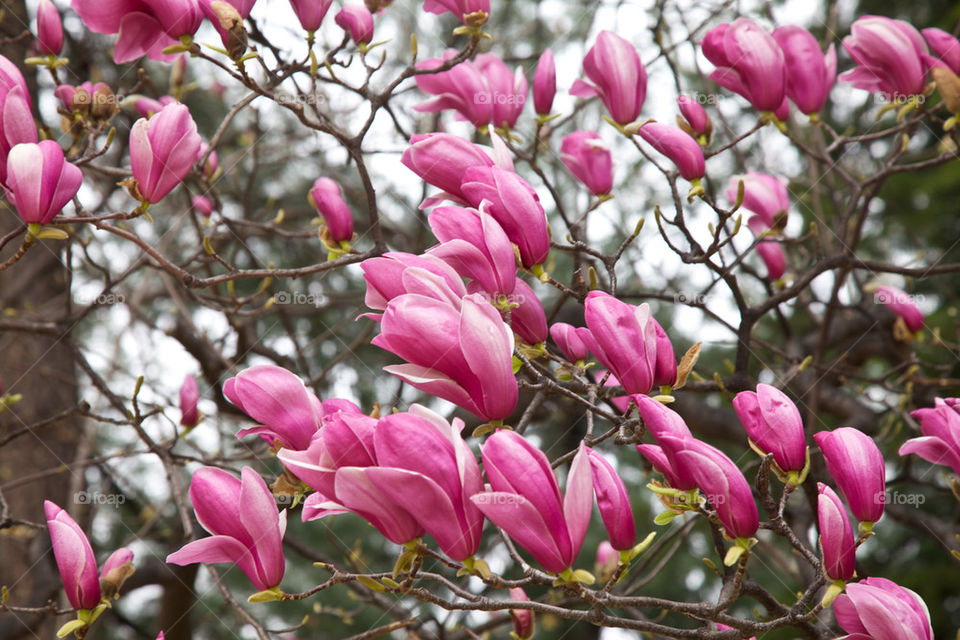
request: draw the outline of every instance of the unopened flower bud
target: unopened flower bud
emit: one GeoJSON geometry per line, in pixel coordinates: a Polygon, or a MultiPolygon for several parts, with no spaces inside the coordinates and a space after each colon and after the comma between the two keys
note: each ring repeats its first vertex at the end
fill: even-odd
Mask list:
{"type": "Polygon", "coordinates": [[[236,61],[242,57],[247,49],[247,35],[243,23],[243,18],[234,6],[221,0],[214,0],[209,7],[219,21],[223,43],[231,59],[236,61]]]}
{"type": "Polygon", "coordinates": [[[103,83],[98,83],[95,87],[91,97],[90,110],[90,114],[93,119],[106,122],[111,119],[119,110],[116,97],[110,87],[103,83]]]}

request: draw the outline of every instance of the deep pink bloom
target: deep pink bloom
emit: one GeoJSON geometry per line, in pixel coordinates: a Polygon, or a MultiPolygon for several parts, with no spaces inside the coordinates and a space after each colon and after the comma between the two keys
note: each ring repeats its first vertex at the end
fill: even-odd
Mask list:
{"type": "Polygon", "coordinates": [[[822,431],[813,435],[823,454],[828,472],[835,481],[855,517],[862,522],[876,522],[882,517],[885,503],[885,469],[882,454],[872,438],[854,428],[845,427],[830,431],[822,431]]]}
{"type": "MultiPolygon", "coordinates": [[[[365,304],[372,309],[382,311],[393,298],[406,293],[416,293],[440,300],[444,300],[453,306],[459,307],[459,300],[468,293],[459,275],[449,264],[437,257],[429,254],[418,255],[402,252],[388,252],[382,256],[365,260],[361,264],[366,285],[365,304]]],[[[370,318],[378,321],[382,314],[364,314],[370,318]]]]}
{"type": "Polygon", "coordinates": [[[583,70],[593,84],[589,84],[580,80],[575,81],[570,90],[571,95],[582,97],[600,96],[614,121],[622,125],[629,124],[637,119],[644,102],[646,93],[647,77],[646,71],[635,48],[625,39],[610,31],[602,31],[583,60],[583,70]]]}
{"type": "Polygon", "coordinates": [[[206,155],[206,160],[203,165],[202,170],[204,177],[208,179],[212,179],[216,173],[219,167],[219,160],[216,150],[210,150],[208,143],[202,143],[198,153],[197,162],[200,162],[206,155]]]}
{"type": "Polygon", "coordinates": [[[395,504],[403,505],[424,530],[432,536],[446,555],[459,562],[475,554],[480,545],[483,514],[468,498],[484,490],[481,473],[474,455],[459,433],[464,427],[463,421],[455,418],[452,424],[424,407],[414,404],[407,413],[398,413],[386,416],[378,422],[374,436],[374,443],[378,466],[366,467],[365,474],[395,504]]]}
{"type": "Polygon", "coordinates": [[[336,242],[349,241],[353,236],[354,231],[352,215],[348,206],[342,197],[340,186],[330,178],[322,177],[315,181],[308,195],[309,202],[316,208],[323,218],[332,240],[336,242]]]}
{"type": "Polygon", "coordinates": [[[623,481],[609,462],[599,453],[589,447],[585,447],[590,463],[592,473],[593,487],[597,502],[611,545],[618,550],[627,550],[632,548],[636,539],[634,520],[629,495],[623,481]]]}
{"type": "Polygon", "coordinates": [[[503,419],[514,410],[518,397],[518,386],[512,370],[513,334],[503,322],[498,312],[477,293],[464,297],[459,311],[447,303],[416,294],[404,294],[390,301],[381,321],[381,332],[371,343],[401,356],[408,364],[386,366],[384,370],[399,377],[420,390],[452,402],[486,420],[503,419]]]}
{"type": "Polygon", "coordinates": [[[638,134],[659,152],[665,155],[674,163],[682,177],[690,181],[698,180],[704,176],[705,170],[705,162],[702,149],[698,142],[680,128],[656,122],[648,122],[639,128],[638,134]]]}
{"type": "MultiPolygon", "coordinates": [[[[446,71],[430,74],[418,74],[415,78],[418,88],[437,97],[415,107],[416,111],[431,112],[453,109],[462,117],[478,128],[492,123],[494,127],[513,128],[523,108],[528,91],[528,85],[521,69],[511,72],[501,59],[492,54],[480,54],[473,60],[463,61],[446,71]]],[[[443,58],[426,60],[417,64],[417,69],[431,69],[438,68],[457,55],[457,51],[451,49],[445,52],[443,58]]]]}
{"type": "Polygon", "coordinates": [[[851,83],[856,88],[882,93],[889,98],[901,99],[922,93],[925,85],[925,66],[923,58],[928,52],[926,44],[920,33],[909,23],[880,16],[863,16],[851,24],[851,34],[843,39],[843,46],[859,66],[840,75],[838,80],[851,83]]]}
{"type": "Polygon", "coordinates": [[[851,524],[845,506],[836,493],[829,486],[818,482],[818,522],[820,534],[820,541],[823,559],[824,572],[829,579],[847,581],[853,578],[855,573],[855,562],[856,542],[851,524]]]}
{"type": "Polygon", "coordinates": [[[712,132],[712,123],[708,114],[701,104],[694,98],[684,95],[680,95],[677,102],[682,115],[690,129],[699,136],[704,136],[708,137],[712,132]]]}
{"type": "MultiPolygon", "coordinates": [[[[467,24],[466,16],[473,16],[478,13],[482,13],[489,16],[490,12],[490,0],[425,0],[424,5],[424,10],[431,13],[438,14],[449,12],[456,16],[462,23],[467,24]]],[[[470,22],[481,22],[474,17],[470,22]]],[[[481,20],[485,21],[486,17],[481,20]]]]}
{"type": "Polygon", "coordinates": [[[484,468],[492,491],[474,495],[471,499],[490,521],[499,527],[518,544],[527,550],[544,569],[557,574],[571,567],[575,561],[585,537],[592,509],[592,480],[589,459],[583,446],[574,458],[567,479],[566,495],[562,497],[558,483],[546,456],[514,431],[500,430],[490,436],[482,448],[484,468]]]}
{"type": "Polygon", "coordinates": [[[613,186],[613,177],[612,156],[608,146],[596,132],[576,131],[564,137],[561,143],[561,159],[568,170],[590,190],[596,196],[609,194],[613,186]]]}
{"type": "Polygon", "coordinates": [[[0,56],[0,183],[6,184],[7,159],[11,149],[19,143],[35,143],[39,140],[32,113],[32,104],[25,80],[17,67],[6,57],[0,56]]]}
{"type": "Polygon", "coordinates": [[[37,10],[37,39],[38,49],[41,54],[55,56],[59,56],[62,50],[64,38],[61,18],[55,5],[49,0],[40,0],[37,10]]]}
{"type": "Polygon", "coordinates": [[[199,397],[199,392],[196,380],[193,375],[188,374],[185,377],[179,392],[181,415],[181,424],[188,427],[192,427],[197,424],[199,417],[197,404],[199,397]]]}
{"type": "Polygon", "coordinates": [[[197,195],[191,198],[192,205],[197,212],[204,217],[209,218],[212,214],[214,210],[214,204],[207,196],[197,195]]]}
{"type": "Polygon", "coordinates": [[[616,549],[612,546],[608,540],[603,540],[598,545],[596,552],[595,567],[600,568],[607,568],[610,572],[615,568],[619,561],[619,554],[616,549]]]}
{"type": "MultiPolygon", "coordinates": [[[[780,243],[772,238],[763,238],[755,247],[757,253],[763,261],[767,270],[767,278],[772,281],[777,280],[782,277],[786,269],[785,257],[780,243]]],[[[768,230],[768,226],[760,216],[752,216],[748,221],[748,226],[757,238],[768,230]]]]}
{"type": "Polygon", "coordinates": [[[941,64],[949,68],[956,74],[960,74],[960,41],[951,34],[938,28],[927,28],[920,31],[935,56],[925,56],[924,60],[928,67],[941,64]]]}
{"type": "Polygon", "coordinates": [[[804,433],[803,421],[794,403],[781,391],[772,386],[762,383],[757,385],[757,391],[746,391],[738,393],[733,401],[734,408],[750,439],[764,452],[773,453],[776,464],[784,471],[802,471],[806,462],[806,443],[804,433]]]}
{"type": "Polygon", "coordinates": [[[773,37],[751,20],[740,18],[732,23],[719,25],[707,33],[702,42],[702,51],[706,58],[717,67],[709,76],[718,84],[743,96],[758,110],[773,112],[783,105],[786,95],[786,65],[783,53],[773,37]]]}
{"type": "Polygon", "coordinates": [[[82,182],[82,174],[79,168],[66,160],[60,146],[52,140],[46,140],[39,143],[25,143],[16,145],[9,153],[6,164],[6,181],[8,198],[16,207],[19,216],[25,223],[45,225],[52,221],[78,192],[82,182]]]}
{"type": "Polygon", "coordinates": [[[850,634],[837,640],[934,640],[928,608],[918,594],[887,579],[878,577],[871,577],[846,585],[845,594],[839,595],[834,602],[833,609],[838,625],[850,634]]]}
{"type": "Polygon", "coordinates": [[[875,288],[874,295],[875,301],[888,306],[891,312],[903,319],[904,323],[910,331],[915,332],[919,331],[923,328],[925,321],[924,316],[914,301],[913,297],[902,290],[888,285],[882,285],[875,288]]]}
{"type": "Polygon", "coordinates": [[[309,32],[313,32],[320,28],[322,22],[332,3],[332,0],[289,0],[295,14],[303,29],[309,32]]]}
{"type": "MultiPolygon", "coordinates": [[[[493,104],[488,83],[474,62],[467,59],[448,70],[437,73],[419,74],[414,77],[419,90],[437,97],[414,106],[414,110],[422,112],[437,112],[453,108],[464,119],[470,122],[476,127],[481,127],[491,123],[493,116],[493,104]]],[[[446,50],[442,58],[427,59],[416,64],[416,69],[427,70],[438,68],[457,55],[457,50],[446,50]]]]}
{"type": "MultiPolygon", "coordinates": [[[[533,636],[535,629],[535,621],[533,611],[528,609],[510,609],[509,613],[513,622],[514,628],[512,636],[519,640],[530,640],[533,636]]],[[[509,596],[512,601],[528,601],[529,599],[523,589],[519,587],[514,587],[509,590],[509,596]]]]}
{"type": "MultiPolygon", "coordinates": [[[[256,0],[223,0],[235,8],[241,16],[243,18],[247,18],[256,2],[256,0]]],[[[201,2],[208,2],[211,0],[201,0],[201,2]]]]}
{"type": "Polygon", "coordinates": [[[114,48],[114,60],[118,63],[130,62],[146,54],[151,59],[169,61],[174,59],[177,54],[163,54],[162,49],[177,43],[182,36],[194,36],[202,21],[203,15],[197,0],[72,0],[71,5],[89,29],[101,34],[118,34],[118,39],[114,48]]]}
{"type": "Polygon", "coordinates": [[[179,103],[167,104],[159,113],[149,119],[140,119],[135,122],[130,133],[130,146],[131,168],[138,190],[147,203],[159,202],[182,181],[194,166],[202,141],[197,131],[197,127],[186,106],[179,103]]]}
{"type": "Polygon", "coordinates": [[[55,557],[68,600],[74,609],[92,609],[100,603],[101,591],[96,560],[91,546],[84,532],[67,512],[52,502],[44,500],[44,510],[55,557]]]}
{"type": "Polygon", "coordinates": [[[166,105],[179,103],[176,99],[169,95],[165,95],[155,99],[144,96],[139,98],[135,101],[134,106],[141,118],[150,118],[154,115],[159,113],[166,105]]]}
{"type": "Polygon", "coordinates": [[[460,203],[467,203],[467,199],[461,191],[463,177],[468,169],[475,166],[493,166],[493,161],[482,148],[454,135],[446,133],[432,133],[423,135],[413,135],[410,140],[410,146],[403,154],[401,162],[426,182],[441,189],[444,193],[460,203]]]}
{"type": "Polygon", "coordinates": [[[286,468],[317,492],[307,497],[303,505],[302,520],[308,521],[342,513],[354,513],[364,518],[388,539],[397,544],[403,544],[422,535],[424,530],[406,508],[392,500],[376,486],[366,474],[366,470],[377,465],[375,446],[375,431],[379,421],[363,414],[340,411],[325,417],[324,426],[305,451],[280,450],[277,455],[286,468]]]}
{"type": "Polygon", "coordinates": [[[726,197],[732,204],[736,202],[740,180],[744,183],[744,196],[742,207],[758,215],[767,227],[772,227],[778,214],[786,214],[790,204],[787,188],[787,181],[785,177],[751,171],[744,175],[738,175],[731,178],[726,191],[726,197]]]}
{"type": "Polygon", "coordinates": [[[682,417],[662,403],[648,396],[641,394],[636,394],[631,397],[636,404],[647,431],[658,441],[664,435],[671,435],[681,438],[693,438],[692,434],[682,417]]]}
{"type": "Polygon", "coordinates": [[[329,401],[323,403],[307,388],[299,377],[283,368],[272,365],[258,365],[244,370],[234,377],[224,381],[223,392],[228,400],[261,424],[238,432],[237,437],[253,434],[261,435],[270,445],[277,439],[287,448],[302,450],[308,447],[326,412],[345,408],[359,414],[359,409],[345,401],[329,401]]]}
{"type": "Polygon", "coordinates": [[[485,199],[489,203],[483,210],[497,220],[511,241],[518,246],[523,266],[530,267],[545,262],[550,248],[549,230],[545,213],[536,192],[530,184],[515,172],[498,167],[477,166],[466,169],[460,189],[473,207],[479,208],[485,199]]]}
{"type": "Polygon", "coordinates": [[[511,243],[503,229],[491,215],[477,210],[451,206],[436,208],[427,218],[431,229],[441,243],[429,250],[428,254],[445,260],[459,275],[473,279],[489,296],[508,295],[513,292],[516,281],[516,262],[511,243]]]}
{"type": "Polygon", "coordinates": [[[278,586],[284,574],[285,564],[282,547],[282,540],[286,527],[286,510],[279,512],[274,497],[261,476],[251,467],[242,467],[240,479],[221,469],[213,467],[203,467],[194,473],[191,483],[189,493],[198,521],[211,536],[190,542],[167,557],[166,562],[178,565],[230,562],[237,565],[259,591],[278,586]]]}
{"type": "Polygon", "coordinates": [[[489,88],[492,107],[492,123],[495,128],[503,128],[508,129],[514,127],[522,111],[528,95],[528,83],[520,66],[512,72],[501,59],[495,55],[490,53],[477,55],[474,62],[480,74],[486,81],[489,88]]]}
{"type": "Polygon", "coordinates": [[[915,454],[934,464],[948,466],[960,476],[960,417],[955,408],[942,399],[936,398],[934,407],[915,410],[911,414],[915,419],[919,420],[923,436],[907,440],[899,449],[899,456],[915,454]]]}
{"type": "Polygon", "coordinates": [[[636,307],[620,301],[609,294],[595,289],[588,294],[585,303],[585,321],[590,333],[590,350],[599,361],[616,376],[628,394],[647,393],[653,387],[657,348],[656,324],[646,303],[636,307]]]}
{"type": "Polygon", "coordinates": [[[658,440],[675,473],[679,476],[692,478],[696,485],[715,509],[718,517],[729,535],[734,538],[748,538],[755,534],[759,525],[759,516],[749,483],[734,462],[725,454],[714,446],[692,438],[679,438],[665,433],[658,440]]]}
{"type": "Polygon", "coordinates": [[[336,24],[349,33],[351,38],[356,45],[364,45],[372,41],[374,28],[372,14],[366,6],[362,5],[345,5],[335,17],[336,24]]]}
{"type": "Polygon", "coordinates": [[[798,26],[781,26],[773,31],[773,36],[783,52],[786,66],[786,94],[802,112],[809,115],[819,112],[825,104],[836,78],[836,50],[832,43],[824,55],[817,40],[808,31],[798,26]]]}
{"type": "Polygon", "coordinates": [[[551,325],[549,331],[551,337],[566,359],[572,363],[575,363],[586,360],[590,356],[588,342],[583,338],[582,333],[590,331],[584,327],[575,327],[566,323],[558,322],[551,325]]]}
{"type": "Polygon", "coordinates": [[[540,57],[534,73],[533,92],[535,112],[540,115],[548,115],[551,111],[556,91],[556,67],[554,57],[551,49],[547,48],[543,52],[540,57]]]}

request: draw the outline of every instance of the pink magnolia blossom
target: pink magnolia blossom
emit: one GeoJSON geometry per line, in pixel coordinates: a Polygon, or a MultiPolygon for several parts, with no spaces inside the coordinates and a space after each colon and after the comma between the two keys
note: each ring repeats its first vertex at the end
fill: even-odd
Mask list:
{"type": "Polygon", "coordinates": [[[658,440],[676,476],[692,479],[714,508],[727,533],[733,538],[749,538],[755,534],[759,525],[759,516],[750,485],[735,463],[719,449],[694,438],[680,438],[665,433],[658,440]]]}
{"type": "Polygon", "coordinates": [[[838,625],[850,634],[837,640],[934,640],[928,608],[918,594],[887,579],[878,577],[871,577],[847,585],[845,593],[838,596],[834,602],[833,609],[838,625]]]}
{"type": "Polygon", "coordinates": [[[483,25],[490,13],[490,0],[424,0],[424,10],[434,14],[451,13],[464,24],[483,25]]]}
{"type": "Polygon", "coordinates": [[[593,487],[602,519],[606,529],[610,543],[614,549],[623,551],[633,547],[636,537],[634,518],[628,491],[622,480],[613,467],[602,455],[593,449],[586,447],[592,473],[593,487]]]}
{"type": "Polygon", "coordinates": [[[836,493],[829,486],[818,482],[818,522],[823,560],[824,572],[829,579],[847,581],[853,578],[855,571],[855,562],[856,542],[851,524],[845,506],[836,493]]]}
{"type": "MultiPolygon", "coordinates": [[[[533,611],[529,609],[510,609],[509,613],[514,625],[514,630],[512,636],[519,640],[530,640],[533,636],[535,629],[535,620],[533,611]]],[[[510,599],[516,601],[525,601],[529,600],[524,590],[519,587],[514,587],[509,590],[510,599]]]]}
{"type": "Polygon", "coordinates": [[[0,183],[6,184],[7,161],[11,149],[19,143],[36,143],[38,139],[37,129],[32,116],[32,103],[26,83],[17,66],[4,56],[0,56],[0,183]]]}
{"type": "Polygon", "coordinates": [[[374,28],[373,21],[373,16],[367,7],[363,5],[345,5],[335,17],[336,24],[349,33],[352,40],[357,46],[366,45],[372,41],[374,28]]]}
{"type": "Polygon", "coordinates": [[[590,357],[588,342],[589,338],[585,340],[582,334],[590,330],[583,327],[575,327],[566,323],[558,322],[551,325],[549,331],[551,337],[564,356],[569,362],[574,363],[584,361],[590,357]]]}
{"type": "Polygon", "coordinates": [[[899,449],[899,456],[915,454],[933,464],[949,466],[956,474],[960,475],[960,416],[954,406],[940,398],[936,398],[934,407],[915,410],[910,414],[919,421],[923,436],[909,439],[899,449]]]}
{"type": "Polygon", "coordinates": [[[786,94],[804,114],[815,114],[823,108],[836,79],[836,50],[832,43],[828,48],[826,54],[822,53],[819,44],[812,34],[798,26],[791,25],[779,27],[773,31],[773,36],[783,52],[786,68],[786,94]]]}
{"type": "Polygon", "coordinates": [[[844,427],[829,431],[822,431],[813,435],[823,454],[828,472],[835,481],[855,517],[862,523],[874,523],[882,517],[885,503],[885,468],[882,454],[872,438],[854,428],[844,427]]]}
{"type": "Polygon", "coordinates": [[[743,96],[758,110],[772,112],[778,110],[785,102],[786,96],[787,68],[782,50],[772,36],[755,23],[745,18],[740,18],[729,24],[720,24],[706,34],[702,42],[702,50],[706,58],[717,67],[709,76],[718,84],[743,96]]]}
{"type": "Polygon", "coordinates": [[[540,57],[534,73],[533,92],[535,111],[538,115],[546,116],[550,113],[556,92],[556,67],[552,50],[548,48],[543,51],[540,57]]]}
{"type": "Polygon", "coordinates": [[[744,195],[742,207],[758,215],[766,227],[773,227],[777,215],[785,215],[790,205],[786,177],[751,171],[744,175],[736,175],[731,178],[725,193],[731,204],[736,202],[740,181],[744,183],[744,195]]]}
{"type": "Polygon", "coordinates": [[[386,366],[384,370],[399,377],[418,389],[454,403],[486,420],[504,419],[514,410],[518,399],[518,386],[512,370],[513,334],[503,322],[497,311],[477,293],[464,297],[459,310],[444,302],[416,294],[404,294],[390,301],[381,321],[381,333],[371,342],[406,360],[407,364],[386,366]]]}
{"type": "Polygon", "coordinates": [[[887,285],[879,285],[874,292],[875,301],[885,305],[896,315],[903,319],[904,323],[911,332],[921,331],[925,323],[924,315],[914,301],[913,296],[898,288],[887,285]]]}
{"type": "Polygon", "coordinates": [[[499,430],[488,438],[482,449],[484,468],[492,491],[479,493],[471,498],[484,515],[530,553],[546,571],[560,573],[571,567],[575,561],[586,534],[592,507],[592,479],[588,454],[583,446],[573,459],[567,481],[566,495],[562,496],[555,476],[545,455],[514,431],[499,430]]]}
{"type": "Polygon", "coordinates": [[[922,93],[924,88],[926,71],[924,58],[928,53],[927,45],[920,33],[909,23],[880,16],[863,16],[851,24],[851,34],[843,39],[843,46],[859,66],[840,75],[838,80],[850,83],[857,88],[880,93],[892,99],[901,99],[922,93]]]}
{"type": "Polygon", "coordinates": [[[590,350],[599,361],[616,376],[628,394],[649,392],[654,384],[654,374],[657,358],[657,338],[656,325],[645,302],[638,307],[620,301],[605,292],[595,290],[588,294],[585,303],[585,319],[589,332],[590,350]]]}
{"type": "Polygon", "coordinates": [[[712,121],[703,106],[695,98],[684,95],[678,97],[677,103],[683,118],[683,123],[678,122],[682,128],[684,122],[689,128],[688,133],[705,139],[697,142],[705,143],[711,136],[713,129],[712,121]]]}
{"type": "Polygon", "coordinates": [[[583,70],[593,85],[577,79],[570,90],[571,94],[580,97],[599,96],[607,108],[612,119],[621,125],[625,125],[635,121],[638,117],[646,96],[647,74],[636,50],[627,40],[610,31],[602,31],[583,60],[583,70]]]}
{"type": "Polygon", "coordinates": [[[194,473],[191,483],[189,493],[196,515],[202,527],[213,535],[190,542],[166,558],[167,563],[180,565],[229,562],[238,566],[258,590],[267,590],[279,585],[285,570],[282,542],[286,527],[286,510],[279,512],[274,497],[263,479],[250,467],[243,467],[240,479],[221,469],[213,467],[203,467],[194,473]]]}
{"type": "Polygon", "coordinates": [[[55,5],[49,0],[40,0],[37,9],[37,44],[40,53],[44,55],[59,56],[63,47],[64,35],[60,15],[55,5]]]}
{"type": "Polygon", "coordinates": [[[462,276],[470,278],[492,297],[510,295],[515,287],[517,267],[512,245],[504,230],[492,216],[484,212],[460,207],[446,206],[435,209],[428,218],[431,229],[441,243],[429,250],[428,254],[442,259],[462,276]]]}
{"type": "Polygon", "coordinates": [[[140,119],[135,122],[130,133],[130,146],[131,168],[139,193],[147,203],[158,203],[183,180],[193,167],[202,141],[197,131],[197,127],[186,105],[174,103],[166,106],[158,113],[149,119],[140,119]]]}
{"type": "Polygon", "coordinates": [[[351,240],[354,231],[352,214],[341,193],[340,186],[330,178],[320,177],[314,183],[308,194],[308,199],[321,215],[332,240],[337,243],[351,240]]]}
{"type": "Polygon", "coordinates": [[[755,391],[744,391],[737,394],[733,401],[734,408],[750,439],[763,451],[774,455],[774,460],[780,469],[785,472],[802,470],[806,464],[806,443],[804,433],[803,421],[794,403],[781,391],[769,385],[760,383],[755,391]]]}
{"type": "Polygon", "coordinates": [[[294,451],[283,448],[278,453],[278,457],[288,470],[316,491],[307,498],[303,505],[302,520],[308,521],[342,513],[354,513],[364,518],[389,540],[398,544],[404,544],[424,534],[424,529],[407,509],[379,489],[367,472],[378,464],[375,443],[375,432],[379,421],[363,414],[339,411],[327,417],[323,428],[315,437],[306,451],[294,451]]]}
{"type": "Polygon", "coordinates": [[[193,375],[188,374],[185,377],[180,389],[179,394],[181,413],[181,424],[188,427],[192,427],[196,425],[199,419],[198,409],[197,405],[199,397],[199,392],[196,380],[193,375]]]}
{"type": "Polygon", "coordinates": [[[934,55],[924,57],[924,61],[928,67],[939,65],[944,65],[956,74],[960,73],[960,41],[951,34],[938,28],[927,28],[920,31],[934,55]]]}
{"type": "Polygon", "coordinates": [[[480,208],[485,199],[489,204],[483,209],[500,224],[511,242],[518,246],[522,262],[527,268],[544,263],[550,250],[549,230],[545,213],[536,192],[530,184],[516,173],[496,166],[477,166],[466,169],[460,189],[473,207],[480,208]]]}
{"type": "Polygon", "coordinates": [[[214,210],[214,204],[207,196],[197,195],[191,198],[191,202],[197,213],[206,218],[209,218],[212,214],[214,210]]]}
{"type": "MultiPolygon", "coordinates": [[[[385,310],[390,300],[406,293],[417,293],[446,302],[452,306],[459,308],[460,299],[467,295],[467,291],[460,276],[448,263],[430,254],[416,255],[404,252],[388,252],[382,256],[365,260],[360,264],[366,284],[365,304],[370,308],[379,311],[385,310]]],[[[378,313],[369,313],[364,316],[378,321],[383,315],[378,313]]]]}
{"type": "Polygon", "coordinates": [[[332,0],[290,0],[290,4],[295,14],[303,29],[309,32],[313,32],[319,29],[326,14],[332,4],[332,0]]]}
{"type": "Polygon", "coordinates": [[[480,544],[483,515],[469,498],[483,491],[483,483],[479,467],[473,453],[460,435],[464,425],[459,419],[448,422],[439,415],[419,405],[412,405],[409,412],[387,415],[379,421],[373,436],[378,465],[366,468],[365,473],[375,486],[394,502],[403,505],[424,530],[432,536],[446,555],[457,561],[462,561],[476,554],[480,544]]]}
{"type": "Polygon", "coordinates": [[[561,159],[569,171],[579,180],[595,195],[600,196],[609,194],[613,185],[613,177],[612,156],[608,146],[596,132],[576,131],[564,137],[561,143],[561,159]]]}
{"type": "Polygon", "coordinates": [[[443,190],[441,197],[447,197],[465,205],[468,202],[460,187],[464,176],[469,167],[482,166],[492,167],[495,163],[482,148],[454,135],[445,132],[411,136],[410,145],[403,155],[401,162],[426,182],[443,190]]]}
{"type": "Polygon", "coordinates": [[[114,48],[114,59],[118,64],[132,61],[144,55],[155,60],[172,61],[178,54],[164,54],[162,49],[178,43],[181,37],[192,37],[200,26],[203,16],[198,0],[72,0],[71,5],[89,29],[101,34],[118,34],[118,39],[114,48]]]}
{"type": "Polygon", "coordinates": [[[8,199],[14,204],[21,219],[28,224],[46,225],[53,220],[78,192],[82,182],[82,174],[79,168],[66,160],[60,146],[52,140],[45,140],[38,143],[25,143],[16,145],[10,151],[6,161],[6,183],[8,199]]]}
{"type": "Polygon", "coordinates": [[[642,138],[659,152],[668,157],[674,164],[682,177],[693,182],[699,181],[705,174],[705,161],[702,149],[698,142],[680,128],[651,121],[640,127],[638,133],[642,138]]]}
{"type": "Polygon", "coordinates": [[[323,403],[307,388],[299,377],[283,368],[272,365],[258,365],[241,371],[238,375],[225,381],[222,391],[228,400],[261,424],[255,427],[242,429],[237,434],[238,438],[252,434],[259,435],[272,445],[276,439],[285,447],[297,450],[307,449],[327,412],[343,410],[353,413],[361,413],[356,406],[346,400],[329,400],[323,403]]]}

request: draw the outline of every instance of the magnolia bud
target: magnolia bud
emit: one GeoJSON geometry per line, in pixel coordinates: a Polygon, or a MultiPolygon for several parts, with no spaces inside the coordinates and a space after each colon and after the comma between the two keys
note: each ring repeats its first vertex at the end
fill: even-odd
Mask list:
{"type": "Polygon", "coordinates": [[[73,95],[70,105],[70,110],[74,113],[84,116],[88,115],[90,112],[92,100],[91,94],[85,89],[81,87],[77,87],[73,95]]]}
{"type": "Polygon", "coordinates": [[[229,56],[234,60],[239,60],[247,50],[247,35],[243,25],[242,17],[235,7],[227,2],[215,0],[210,4],[210,8],[219,20],[220,26],[226,33],[223,39],[229,56]]]}
{"type": "Polygon", "coordinates": [[[951,70],[943,66],[933,66],[930,71],[947,109],[952,113],[956,114],[960,113],[960,78],[951,70]]]}
{"type": "Polygon", "coordinates": [[[94,119],[106,122],[112,118],[119,110],[116,97],[110,87],[103,83],[98,83],[95,87],[91,97],[90,114],[94,119]]]}

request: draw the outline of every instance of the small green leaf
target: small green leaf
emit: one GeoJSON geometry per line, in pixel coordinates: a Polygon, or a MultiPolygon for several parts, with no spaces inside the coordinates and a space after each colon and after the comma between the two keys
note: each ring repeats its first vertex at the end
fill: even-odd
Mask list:
{"type": "Polygon", "coordinates": [[[76,619],[66,623],[58,630],[56,634],[58,638],[63,638],[87,626],[86,622],[76,619]]]}

